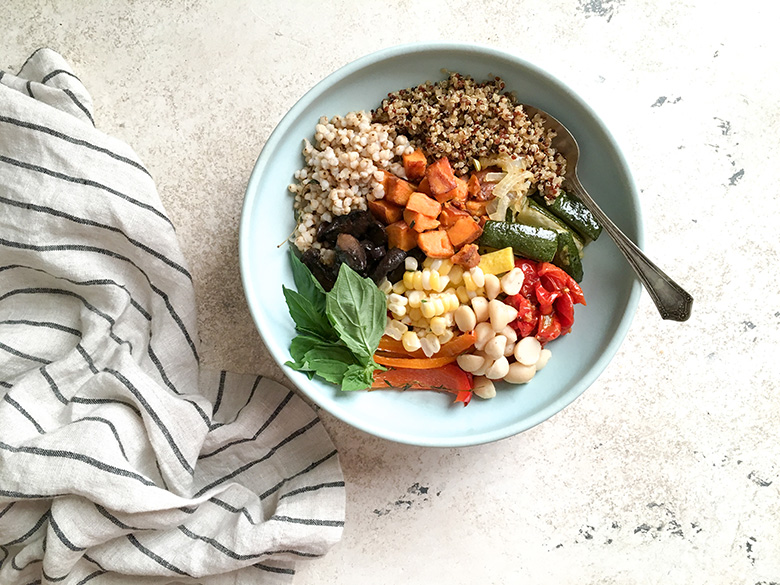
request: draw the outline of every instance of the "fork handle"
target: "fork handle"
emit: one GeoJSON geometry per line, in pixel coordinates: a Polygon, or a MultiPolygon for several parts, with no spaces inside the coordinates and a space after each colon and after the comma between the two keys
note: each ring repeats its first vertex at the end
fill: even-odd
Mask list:
{"type": "Polygon", "coordinates": [[[693,301],[692,296],[676,283],[650,260],[634,242],[627,237],[601,209],[582,186],[576,181],[571,181],[570,188],[574,193],[593,214],[611,237],[649,293],[662,318],[666,320],[685,321],[690,317],[693,301]]]}

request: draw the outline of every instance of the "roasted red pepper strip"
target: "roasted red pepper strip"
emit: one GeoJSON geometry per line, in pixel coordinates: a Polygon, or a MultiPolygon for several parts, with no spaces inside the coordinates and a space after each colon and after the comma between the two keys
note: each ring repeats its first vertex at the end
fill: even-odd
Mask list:
{"type": "Polygon", "coordinates": [[[470,394],[474,387],[473,375],[464,371],[455,362],[440,367],[424,370],[401,368],[390,368],[384,371],[375,370],[372,390],[383,389],[414,390],[431,390],[442,391],[456,394],[456,401],[467,402],[465,392],[470,394]]]}

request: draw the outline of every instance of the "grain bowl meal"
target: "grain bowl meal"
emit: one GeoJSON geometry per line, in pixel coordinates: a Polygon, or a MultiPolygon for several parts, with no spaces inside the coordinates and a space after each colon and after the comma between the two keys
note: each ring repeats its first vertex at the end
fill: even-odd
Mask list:
{"type": "Polygon", "coordinates": [[[575,304],[584,304],[582,258],[585,246],[599,236],[601,228],[584,206],[564,189],[565,159],[551,147],[554,134],[538,116],[531,119],[498,77],[479,82],[456,72],[442,80],[392,92],[372,111],[357,111],[320,119],[302,150],[305,163],[290,186],[296,222],[290,253],[296,290],[283,289],[297,332],[290,345],[290,367],[340,386],[344,390],[388,389],[445,391],[455,394],[455,401],[468,404],[474,394],[486,400],[496,395],[496,381],[526,384],[551,360],[550,342],[572,330],[575,304]]]}

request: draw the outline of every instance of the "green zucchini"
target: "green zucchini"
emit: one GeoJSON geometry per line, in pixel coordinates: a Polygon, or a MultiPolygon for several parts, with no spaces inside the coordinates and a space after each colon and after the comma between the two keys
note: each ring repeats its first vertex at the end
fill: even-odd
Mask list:
{"type": "Polygon", "coordinates": [[[542,205],[553,214],[559,218],[573,230],[586,240],[586,242],[596,240],[599,236],[602,230],[601,226],[593,215],[581,201],[571,194],[563,191],[561,191],[554,201],[549,203],[542,197],[538,194],[533,196],[533,200],[538,204],[542,205]]]}
{"type": "Polygon", "coordinates": [[[583,275],[583,267],[580,253],[576,244],[575,237],[570,230],[562,230],[558,232],[557,251],[553,260],[553,264],[564,270],[577,282],[581,282],[583,275]]]}
{"type": "Polygon", "coordinates": [[[485,224],[478,242],[481,246],[498,249],[511,247],[516,255],[536,261],[552,262],[558,250],[558,232],[541,227],[509,222],[488,220],[485,224]]]}

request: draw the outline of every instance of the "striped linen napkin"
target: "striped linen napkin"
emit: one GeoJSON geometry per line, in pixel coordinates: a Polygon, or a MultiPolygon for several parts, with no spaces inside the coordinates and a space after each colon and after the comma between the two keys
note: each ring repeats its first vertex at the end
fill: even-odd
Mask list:
{"type": "Polygon", "coordinates": [[[345,488],[336,450],[315,412],[293,392],[263,377],[200,368],[193,285],[170,221],[163,209],[152,179],[131,148],[95,129],[90,95],[61,56],[50,49],[36,50],[17,75],[0,71],[0,584],[291,583],[296,561],[319,557],[340,539],[344,526],[345,488]]]}

